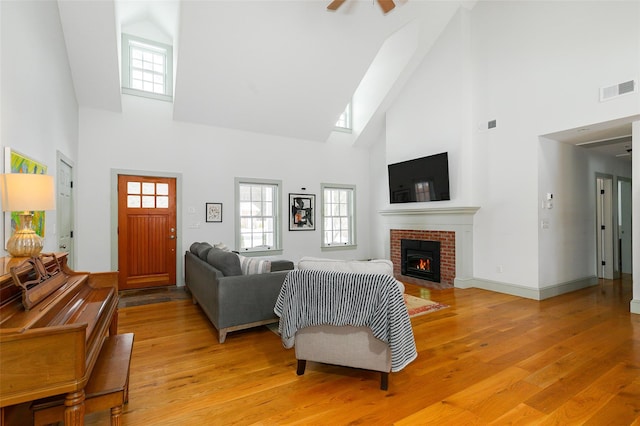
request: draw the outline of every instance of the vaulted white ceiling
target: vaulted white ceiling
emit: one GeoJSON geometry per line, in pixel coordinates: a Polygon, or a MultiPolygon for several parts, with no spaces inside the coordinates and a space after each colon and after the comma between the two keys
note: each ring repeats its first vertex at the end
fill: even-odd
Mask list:
{"type": "Polygon", "coordinates": [[[411,68],[416,66],[463,1],[396,0],[396,9],[385,15],[373,0],[347,0],[337,12],[326,11],[327,0],[274,1],[270,0],[243,1],[191,0],[97,0],[87,1],[57,0],[78,102],[82,106],[121,112],[119,44],[121,29],[146,32],[151,26],[162,42],[169,41],[174,45],[175,77],[173,111],[175,120],[322,142],[328,140],[337,119],[353,96],[371,65],[375,63],[376,55],[389,37],[409,27],[410,49],[403,52],[402,62],[389,65],[391,79],[380,85],[366,88],[370,95],[377,90],[368,120],[381,116],[375,110],[382,107],[387,94],[397,92],[411,68]]]}
{"type": "MultiPolygon", "coordinates": [[[[374,0],[348,0],[335,12],[325,10],[331,0],[57,0],[77,99],[80,106],[120,112],[122,108],[120,73],[120,40],[122,31],[174,45],[174,87],[173,118],[180,121],[314,141],[324,142],[336,136],[333,126],[349,101],[353,98],[356,118],[353,134],[340,139],[365,144],[382,130],[385,111],[459,7],[473,8],[477,0],[396,0],[396,8],[385,15],[374,0]]],[[[599,143],[584,146],[598,149],[610,155],[625,154],[630,133],[630,120],[570,130],[547,137],[576,145],[595,140],[599,143]]]]}

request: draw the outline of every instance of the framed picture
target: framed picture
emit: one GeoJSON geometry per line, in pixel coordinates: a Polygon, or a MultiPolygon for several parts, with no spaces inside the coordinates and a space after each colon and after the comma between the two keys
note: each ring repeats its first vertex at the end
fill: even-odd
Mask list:
{"type": "Polygon", "coordinates": [[[290,211],[289,230],[292,231],[302,231],[315,230],[315,194],[293,194],[289,193],[289,200],[290,211]]]}
{"type": "Polygon", "coordinates": [[[222,203],[206,203],[206,222],[222,222],[222,203]]]}
{"type": "MultiPolygon", "coordinates": [[[[5,147],[4,154],[4,169],[5,173],[21,173],[46,174],[47,170],[47,166],[29,157],[14,150],[9,147],[5,147]]],[[[20,212],[5,212],[4,219],[4,240],[5,248],[8,239],[12,236],[18,225],[20,212]]],[[[45,234],[45,211],[33,211],[32,229],[40,236],[44,238],[45,234]]]]}

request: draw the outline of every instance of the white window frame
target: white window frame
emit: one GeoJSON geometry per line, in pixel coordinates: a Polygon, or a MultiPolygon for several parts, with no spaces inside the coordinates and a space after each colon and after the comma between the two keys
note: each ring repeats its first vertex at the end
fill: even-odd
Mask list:
{"type": "Polygon", "coordinates": [[[335,130],[337,131],[351,133],[353,128],[352,117],[352,102],[349,102],[343,113],[340,116],[335,126],[335,130]],[[343,122],[346,124],[342,125],[339,123],[343,122]]]}
{"type": "Polygon", "coordinates": [[[236,241],[235,243],[236,251],[244,255],[267,255],[282,254],[282,247],[281,243],[282,239],[282,182],[279,180],[273,180],[249,178],[241,178],[235,177],[235,235],[236,241]],[[273,213],[272,211],[274,237],[272,246],[261,246],[246,248],[241,247],[242,238],[241,231],[241,225],[242,219],[240,205],[240,189],[241,185],[263,185],[273,187],[275,192],[273,199],[273,213]]]}
{"type": "Polygon", "coordinates": [[[356,234],[356,186],[343,184],[329,184],[321,183],[321,246],[322,250],[351,249],[357,247],[356,234]],[[329,201],[326,197],[325,190],[348,190],[348,196],[347,217],[349,229],[348,242],[344,243],[327,243],[325,237],[325,232],[328,232],[326,220],[333,217],[329,215],[329,201]]]}
{"type": "Polygon", "coordinates": [[[123,33],[121,50],[122,60],[122,93],[132,95],[171,102],[173,99],[173,59],[172,46],[123,33]],[[162,94],[133,88],[131,82],[132,73],[131,56],[131,46],[136,45],[142,48],[153,51],[164,56],[164,93],[162,94]]]}

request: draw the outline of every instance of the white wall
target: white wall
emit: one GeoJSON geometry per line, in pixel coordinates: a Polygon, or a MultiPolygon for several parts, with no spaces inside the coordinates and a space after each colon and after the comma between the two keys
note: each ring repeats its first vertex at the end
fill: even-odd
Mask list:
{"type": "MultiPolygon", "coordinates": [[[[0,135],[2,148],[9,147],[47,165],[49,174],[56,176],[56,150],[60,152],[73,161],[77,159],[78,133],[78,108],[67,59],[67,55],[56,2],[51,0],[41,1],[25,1],[0,1],[1,19],[1,66],[1,85],[0,89],[1,105],[1,124],[0,135]]],[[[57,250],[57,238],[55,234],[56,212],[46,212],[44,252],[57,250]]]]}
{"type": "MultiPolygon", "coordinates": [[[[541,234],[539,230],[539,202],[547,191],[564,195],[559,201],[587,206],[591,180],[582,181],[582,176],[600,172],[620,173],[615,164],[587,158],[571,147],[541,145],[539,135],[640,114],[640,97],[638,93],[607,102],[599,102],[599,87],[640,77],[640,2],[513,2],[485,1],[477,3],[467,16],[462,11],[450,24],[387,115],[387,138],[372,148],[372,160],[377,161],[371,174],[384,173],[382,160],[415,157],[446,150],[451,153],[452,200],[448,203],[421,203],[410,207],[428,208],[455,205],[480,206],[474,218],[474,277],[477,281],[505,287],[537,289],[584,277],[594,269],[590,258],[557,258],[558,251],[565,247],[571,250],[584,243],[591,245],[582,250],[596,252],[591,235],[583,235],[591,220],[582,212],[578,213],[579,221],[557,233],[541,234]],[[479,130],[478,126],[495,119],[498,127],[491,130],[479,130]],[[456,82],[470,90],[457,90],[456,82]],[[467,109],[469,101],[472,106],[470,118],[467,109]],[[552,265],[541,273],[541,265],[552,265]],[[568,154],[579,156],[569,160],[568,154]]],[[[373,193],[377,210],[388,208],[386,181],[378,179],[373,193]]],[[[553,210],[552,225],[562,227],[578,206],[568,203],[565,208],[553,210]]],[[[373,235],[375,242],[383,239],[378,235],[373,235]]]]}
{"type": "Polygon", "coordinates": [[[539,218],[539,272],[541,288],[593,277],[597,275],[596,246],[596,174],[609,175],[613,177],[631,177],[631,162],[603,155],[597,155],[584,148],[545,139],[540,141],[539,164],[539,178],[540,198],[538,202],[539,218]],[[552,208],[542,208],[546,193],[553,193],[552,208]],[[546,222],[548,227],[542,228],[542,221],[546,222]]]}
{"type": "MultiPolygon", "coordinates": [[[[470,170],[465,166],[471,155],[469,148],[470,109],[471,105],[470,78],[470,70],[468,65],[467,10],[462,8],[453,18],[415,73],[415,77],[409,80],[391,109],[387,110],[386,129],[386,164],[397,162],[448,151],[449,155],[450,187],[452,201],[431,203],[432,206],[470,205],[471,197],[470,170]]],[[[383,208],[389,207],[388,194],[385,200],[380,200],[383,208]]],[[[408,207],[395,205],[396,208],[408,207]]]]}
{"type": "Polygon", "coordinates": [[[110,174],[112,169],[152,171],[182,174],[180,211],[183,221],[178,237],[184,252],[194,241],[222,242],[234,247],[234,177],[247,177],[283,180],[283,210],[287,211],[288,193],[316,193],[316,231],[288,232],[288,221],[283,222],[283,258],[295,261],[304,256],[325,256],[347,258],[365,258],[369,256],[369,190],[368,151],[359,149],[178,122],[172,119],[172,103],[124,95],[122,114],[84,108],[80,108],[80,145],[78,175],[76,190],[81,203],[78,221],[77,246],[79,268],[91,271],[111,269],[110,246],[110,174]],[[356,184],[358,249],[321,253],[319,213],[320,183],[356,184]],[[223,223],[204,223],[204,207],[206,202],[223,202],[223,223]],[[195,208],[195,215],[188,212],[190,207],[195,208]],[[190,228],[198,222],[199,229],[190,228]]]}
{"type": "Polygon", "coordinates": [[[600,86],[639,77],[640,72],[638,14],[640,5],[636,2],[480,2],[473,10],[472,31],[475,77],[475,116],[479,122],[484,118],[497,119],[498,126],[486,140],[478,140],[484,158],[478,157],[477,170],[483,170],[489,179],[476,178],[476,199],[483,205],[476,217],[476,278],[536,287],[562,281],[564,276],[580,275],[585,271],[555,269],[556,275],[540,277],[538,265],[548,265],[558,262],[553,253],[539,242],[538,204],[542,194],[553,191],[548,188],[538,188],[538,174],[543,172],[551,159],[538,157],[538,135],[627,116],[638,113],[639,98],[637,94],[601,104],[598,99],[600,86]],[[503,274],[497,271],[496,265],[505,265],[503,274]]]}

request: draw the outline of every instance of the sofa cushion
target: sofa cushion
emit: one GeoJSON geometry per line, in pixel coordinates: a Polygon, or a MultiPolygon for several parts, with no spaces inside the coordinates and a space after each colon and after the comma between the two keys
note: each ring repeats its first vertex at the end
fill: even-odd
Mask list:
{"type": "Polygon", "coordinates": [[[234,253],[214,248],[212,248],[208,251],[207,258],[207,262],[212,266],[221,271],[224,276],[233,276],[242,275],[242,271],[240,265],[239,257],[234,253]]]}
{"type": "Polygon", "coordinates": [[[340,260],[323,258],[303,257],[298,264],[298,269],[303,270],[326,270],[340,272],[369,273],[376,274],[381,274],[393,276],[393,264],[390,260],[384,259],[375,259],[366,261],[348,260],[340,260]]]}
{"type": "Polygon", "coordinates": [[[190,247],[190,252],[195,255],[197,255],[197,251],[199,247],[202,243],[200,242],[194,242],[190,247]]]}
{"type": "Polygon", "coordinates": [[[243,275],[249,275],[265,273],[271,272],[271,261],[262,259],[248,257],[240,255],[237,255],[240,261],[241,270],[243,275]]]}
{"type": "Polygon", "coordinates": [[[204,242],[199,245],[199,246],[196,250],[196,255],[201,259],[206,261],[209,250],[213,248],[212,247],[209,243],[204,242]]]}

